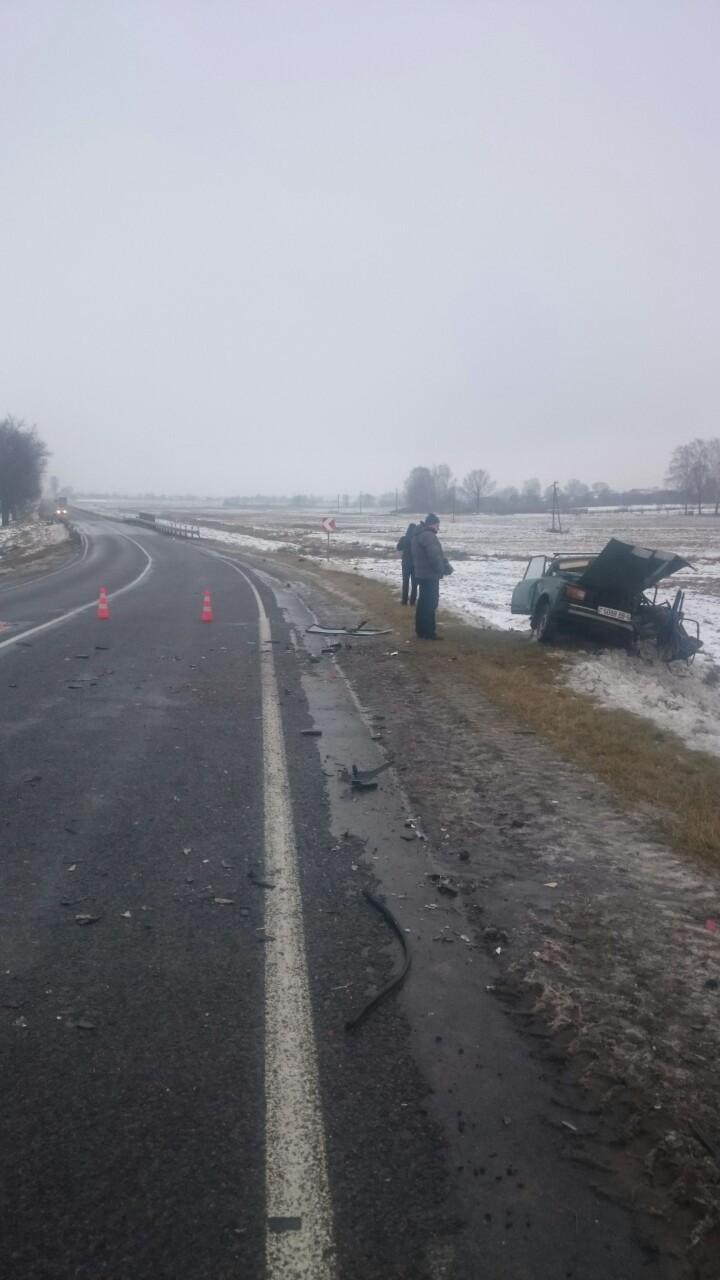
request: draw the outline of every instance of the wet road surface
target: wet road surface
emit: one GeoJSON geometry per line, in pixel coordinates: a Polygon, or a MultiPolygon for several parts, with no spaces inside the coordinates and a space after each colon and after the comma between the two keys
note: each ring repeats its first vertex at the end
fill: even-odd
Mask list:
{"type": "Polygon", "coordinates": [[[332,657],[311,665],[299,641],[311,616],[294,594],[259,570],[191,545],[83,515],[79,557],[62,572],[0,591],[0,695],[0,913],[2,1104],[0,1276],[4,1279],[187,1280],[413,1277],[590,1278],[681,1275],[656,1254],[652,1229],[595,1189],[597,1175],[559,1161],[543,1123],[557,1077],[529,1054],[489,994],[493,971],[476,949],[433,945],[439,914],[424,914],[433,855],[410,832],[401,788],[389,770],[374,793],[352,794],[337,769],[384,763],[380,749],[332,657]],[[401,964],[397,938],[361,892],[366,886],[389,902],[414,951],[411,978],[352,1034],[344,1027],[401,964]],[[110,619],[97,620],[95,602],[101,584],[109,590],[110,619]],[[210,590],[215,622],[200,623],[203,591],[210,590]]]}

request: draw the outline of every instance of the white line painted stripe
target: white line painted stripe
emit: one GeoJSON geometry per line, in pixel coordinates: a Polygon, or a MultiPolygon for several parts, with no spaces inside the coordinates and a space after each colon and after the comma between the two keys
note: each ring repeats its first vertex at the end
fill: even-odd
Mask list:
{"type": "MultiPolygon", "coordinates": [[[[98,598],[88,603],[77,607],[55,618],[31,628],[14,634],[11,638],[0,642],[0,650],[17,643],[23,639],[64,623],[76,615],[98,606],[98,598]]],[[[152,567],[153,561],[149,553],[134,539],[125,534],[120,534],[140,549],[146,557],[148,562],[138,577],[128,584],[107,596],[109,601],[133,589],[140,584],[152,567]]]]}
{"type": "Polygon", "coordinates": [[[262,691],[265,840],[265,872],[277,887],[265,896],[265,929],[271,940],[265,944],[265,1045],[267,1280],[332,1280],[336,1275],[333,1224],[307,968],[291,800],[269,621],[258,593],[250,578],[231,561],[224,561],[244,578],[253,592],[258,608],[262,691]]]}

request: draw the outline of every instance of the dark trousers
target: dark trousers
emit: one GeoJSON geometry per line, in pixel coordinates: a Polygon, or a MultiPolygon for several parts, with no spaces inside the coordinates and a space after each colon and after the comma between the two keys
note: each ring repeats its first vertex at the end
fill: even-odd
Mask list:
{"type": "Polygon", "coordinates": [[[418,578],[417,583],[419,590],[415,619],[415,627],[417,635],[422,638],[433,638],[436,633],[436,625],[435,614],[439,601],[439,578],[418,578]]]}
{"type": "Polygon", "coordinates": [[[411,606],[416,603],[417,595],[417,580],[411,567],[402,565],[402,602],[405,606],[408,602],[408,595],[411,606]]]}

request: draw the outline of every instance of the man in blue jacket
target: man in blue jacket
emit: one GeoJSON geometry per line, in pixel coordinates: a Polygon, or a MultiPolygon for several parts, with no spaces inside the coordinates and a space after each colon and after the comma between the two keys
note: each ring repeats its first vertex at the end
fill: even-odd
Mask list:
{"type": "Polygon", "coordinates": [[[412,537],[412,550],[414,569],[419,591],[415,619],[416,634],[422,639],[437,640],[443,639],[436,632],[436,611],[439,601],[439,584],[440,578],[452,572],[452,568],[446,560],[438,537],[439,517],[431,511],[412,537]]]}

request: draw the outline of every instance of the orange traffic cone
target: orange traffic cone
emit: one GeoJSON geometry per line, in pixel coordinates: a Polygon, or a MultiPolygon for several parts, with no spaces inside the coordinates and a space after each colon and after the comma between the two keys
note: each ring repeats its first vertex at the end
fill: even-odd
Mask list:
{"type": "Polygon", "coordinates": [[[214,621],[209,590],[205,590],[204,594],[201,618],[201,622],[210,622],[214,621]]]}
{"type": "Polygon", "coordinates": [[[103,620],[109,619],[110,616],[108,602],[105,588],[101,586],[100,591],[97,618],[103,620]]]}

